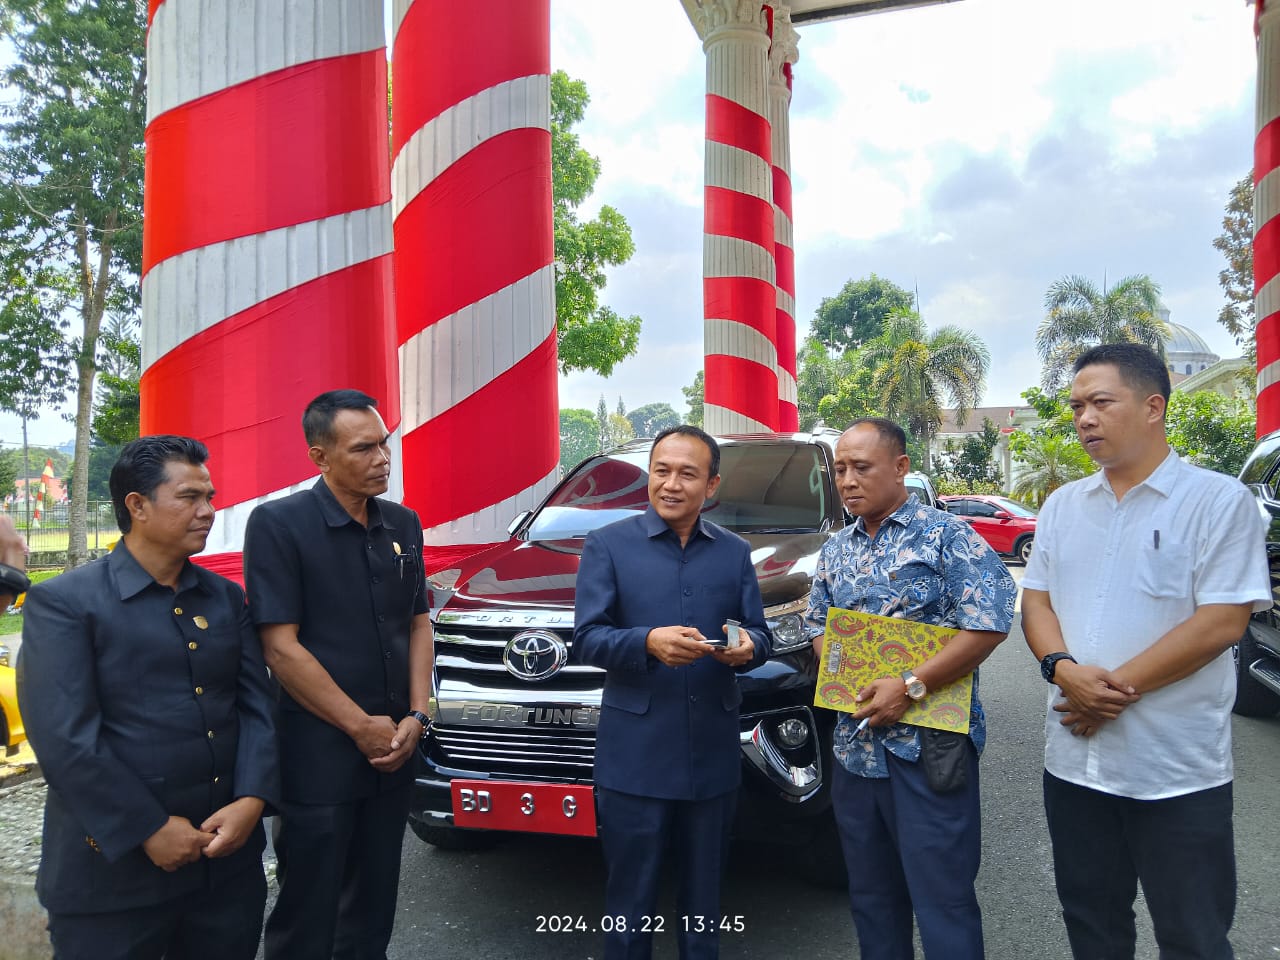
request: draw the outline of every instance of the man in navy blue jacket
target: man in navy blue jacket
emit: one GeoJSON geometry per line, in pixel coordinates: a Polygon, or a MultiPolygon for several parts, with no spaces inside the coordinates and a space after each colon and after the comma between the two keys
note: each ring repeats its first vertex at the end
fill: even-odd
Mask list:
{"type": "Polygon", "coordinates": [[[127,443],[110,474],[110,490],[122,537],[111,555],[31,588],[25,607],[24,640],[18,660],[19,698],[29,737],[48,783],[37,893],[47,911],[54,954],[64,960],[158,960],[165,956],[213,960],[252,960],[258,948],[265,898],[263,808],[280,802],[279,761],[271,708],[273,698],[260,646],[240,587],[188,560],[203,549],[214,518],[207,448],[197,440],[176,436],[149,436],[127,443]]]}
{"type": "Polygon", "coordinates": [[[679,426],[658,434],[649,459],[649,510],[593,532],[585,543],[577,582],[574,651],[577,660],[606,669],[594,770],[601,834],[607,866],[605,909],[613,929],[605,932],[605,959],[650,957],[653,932],[676,932],[682,958],[718,957],[721,875],[740,776],[737,672],[748,671],[768,658],[771,643],[748,545],[742,538],[700,518],[700,511],[719,486],[719,447],[711,437],[693,426],[679,426]],[[675,918],[659,918],[655,913],[661,856],[669,838],[680,854],[680,887],[675,918]],[[741,622],[740,643],[726,648],[707,643],[728,638],[725,621],[741,622]]]}

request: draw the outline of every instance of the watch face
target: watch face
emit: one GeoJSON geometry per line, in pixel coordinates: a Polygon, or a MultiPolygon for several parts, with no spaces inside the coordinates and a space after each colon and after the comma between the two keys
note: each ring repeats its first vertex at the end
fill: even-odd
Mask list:
{"type": "Polygon", "coordinates": [[[922,699],[926,693],[926,689],[924,683],[918,679],[914,679],[907,684],[907,692],[909,697],[915,700],[922,699]]]}

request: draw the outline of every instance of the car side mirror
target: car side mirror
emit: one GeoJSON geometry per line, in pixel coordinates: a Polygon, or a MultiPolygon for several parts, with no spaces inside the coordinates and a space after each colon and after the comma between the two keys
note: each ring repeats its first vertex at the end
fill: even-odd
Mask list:
{"type": "Polygon", "coordinates": [[[1003,520],[1012,519],[1012,515],[1008,512],[1003,510],[998,510],[992,515],[996,519],[1003,520]]]}

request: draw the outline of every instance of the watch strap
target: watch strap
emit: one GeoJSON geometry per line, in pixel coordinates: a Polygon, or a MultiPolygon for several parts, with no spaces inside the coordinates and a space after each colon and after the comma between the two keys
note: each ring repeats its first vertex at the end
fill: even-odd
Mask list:
{"type": "Polygon", "coordinates": [[[8,564],[0,563],[0,592],[12,592],[14,596],[25,592],[31,587],[31,581],[23,570],[8,564]]]}
{"type": "Polygon", "coordinates": [[[1074,663],[1077,663],[1074,657],[1068,653],[1064,652],[1056,652],[1046,655],[1040,662],[1041,672],[1046,682],[1053,683],[1056,672],[1057,664],[1063,660],[1069,660],[1074,663]]]}
{"type": "Polygon", "coordinates": [[[429,716],[421,711],[416,710],[412,710],[405,715],[416,719],[423,727],[422,737],[425,738],[430,728],[431,724],[429,716]]]}

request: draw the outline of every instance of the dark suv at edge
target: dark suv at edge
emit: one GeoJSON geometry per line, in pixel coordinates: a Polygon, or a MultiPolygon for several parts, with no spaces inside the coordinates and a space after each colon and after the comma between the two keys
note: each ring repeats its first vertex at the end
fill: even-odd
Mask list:
{"type": "MultiPolygon", "coordinates": [[[[586,460],[565,477],[539,508],[512,523],[512,539],[468,559],[458,568],[433,577],[432,618],[436,634],[435,721],[421,748],[409,826],[426,842],[449,848],[476,847],[494,838],[494,830],[458,829],[455,818],[505,831],[581,833],[583,805],[589,802],[603,670],[571,662],[574,586],[582,547],[587,532],[647,508],[649,439],[586,460]]],[[[749,541],[774,645],[771,659],[738,679],[742,692],[740,739],[743,774],[736,834],[784,843],[802,872],[824,883],[842,882],[843,866],[830,810],[828,772],[834,715],[812,706],[817,663],[802,620],[820,547],[846,520],[833,475],[834,430],[811,434],[734,436],[722,438],[721,485],[703,515],[749,541]]]]}
{"type": "MultiPolygon", "coordinates": [[[[1270,717],[1280,711],[1280,609],[1274,606],[1269,610],[1254,614],[1247,630],[1236,647],[1237,691],[1234,711],[1242,716],[1270,717]]],[[[1280,431],[1275,431],[1260,440],[1241,470],[1240,480],[1250,488],[1269,523],[1266,545],[1274,598],[1280,603],[1280,474],[1280,431]]]]}

